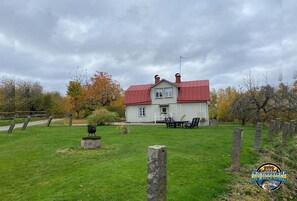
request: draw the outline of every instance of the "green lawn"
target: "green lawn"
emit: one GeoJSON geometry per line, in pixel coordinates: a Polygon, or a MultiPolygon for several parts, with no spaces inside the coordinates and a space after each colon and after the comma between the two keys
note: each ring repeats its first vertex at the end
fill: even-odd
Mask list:
{"type": "MultiPolygon", "coordinates": [[[[234,125],[221,125],[217,127],[201,127],[197,129],[169,129],[164,126],[130,126],[130,135],[119,135],[116,126],[107,126],[97,127],[97,135],[102,136],[102,148],[95,150],[80,150],[80,138],[87,135],[86,127],[68,127],[54,125],[48,128],[41,126],[29,127],[24,131],[17,129],[10,135],[5,132],[0,132],[0,196],[1,200],[97,200],[121,200],[125,201],[140,200],[146,200],[147,154],[147,147],[151,145],[167,145],[167,200],[185,201],[190,200],[209,200],[216,199],[218,195],[227,193],[227,185],[232,181],[232,176],[229,171],[232,137],[234,125]]],[[[255,126],[244,126],[244,130],[241,161],[243,165],[254,164],[260,155],[253,153],[253,146],[255,126]]]]}

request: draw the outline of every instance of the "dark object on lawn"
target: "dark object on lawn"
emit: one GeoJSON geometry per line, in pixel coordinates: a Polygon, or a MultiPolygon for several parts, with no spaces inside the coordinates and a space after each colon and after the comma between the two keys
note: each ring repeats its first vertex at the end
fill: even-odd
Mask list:
{"type": "Polygon", "coordinates": [[[165,119],[165,123],[167,128],[175,128],[175,126],[176,126],[173,118],[171,117],[166,117],[165,119]]]}
{"type": "Polygon", "coordinates": [[[94,124],[88,124],[88,136],[93,135],[95,136],[96,130],[96,125],[94,124]]]}
{"type": "Polygon", "coordinates": [[[171,117],[165,117],[165,123],[167,128],[174,128],[175,126],[174,119],[171,117]]]}
{"type": "Polygon", "coordinates": [[[194,118],[193,117],[192,122],[189,122],[185,124],[185,128],[192,128],[196,126],[197,127],[198,127],[200,119],[201,118],[194,118]]]}

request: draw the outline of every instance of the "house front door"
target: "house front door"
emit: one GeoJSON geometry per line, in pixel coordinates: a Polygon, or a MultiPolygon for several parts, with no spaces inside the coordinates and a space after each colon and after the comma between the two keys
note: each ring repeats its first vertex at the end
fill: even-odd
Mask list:
{"type": "Polygon", "coordinates": [[[162,119],[163,119],[168,116],[169,112],[169,107],[167,106],[160,106],[160,112],[161,116],[160,114],[161,118],[162,119]]]}

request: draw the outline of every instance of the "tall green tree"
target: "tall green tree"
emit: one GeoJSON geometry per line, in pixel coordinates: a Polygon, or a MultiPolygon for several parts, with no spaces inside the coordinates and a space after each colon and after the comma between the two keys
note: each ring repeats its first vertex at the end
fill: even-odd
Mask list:
{"type": "Polygon", "coordinates": [[[48,92],[44,94],[43,101],[45,110],[51,115],[54,115],[52,114],[63,116],[63,115],[66,111],[66,102],[65,98],[60,95],[60,93],[56,92],[48,92]]]}
{"type": "Polygon", "coordinates": [[[16,109],[19,111],[41,110],[44,110],[43,103],[43,88],[41,84],[37,82],[33,82],[25,80],[22,80],[17,82],[16,87],[16,109]]]}
{"type": "Polygon", "coordinates": [[[1,78],[0,83],[0,92],[1,90],[0,99],[0,111],[5,112],[15,112],[16,108],[15,105],[16,98],[15,94],[16,90],[16,86],[15,79],[9,78],[1,78]]]}

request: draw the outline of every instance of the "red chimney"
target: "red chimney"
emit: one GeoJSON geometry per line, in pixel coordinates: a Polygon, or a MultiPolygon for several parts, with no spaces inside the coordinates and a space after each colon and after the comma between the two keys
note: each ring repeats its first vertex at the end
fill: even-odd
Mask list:
{"type": "Polygon", "coordinates": [[[176,73],[175,76],[176,78],[176,82],[174,83],[181,83],[181,75],[178,73],[176,73]]]}
{"type": "Polygon", "coordinates": [[[159,75],[155,75],[154,79],[155,77],[155,84],[159,82],[160,82],[160,78],[159,75]]]}

